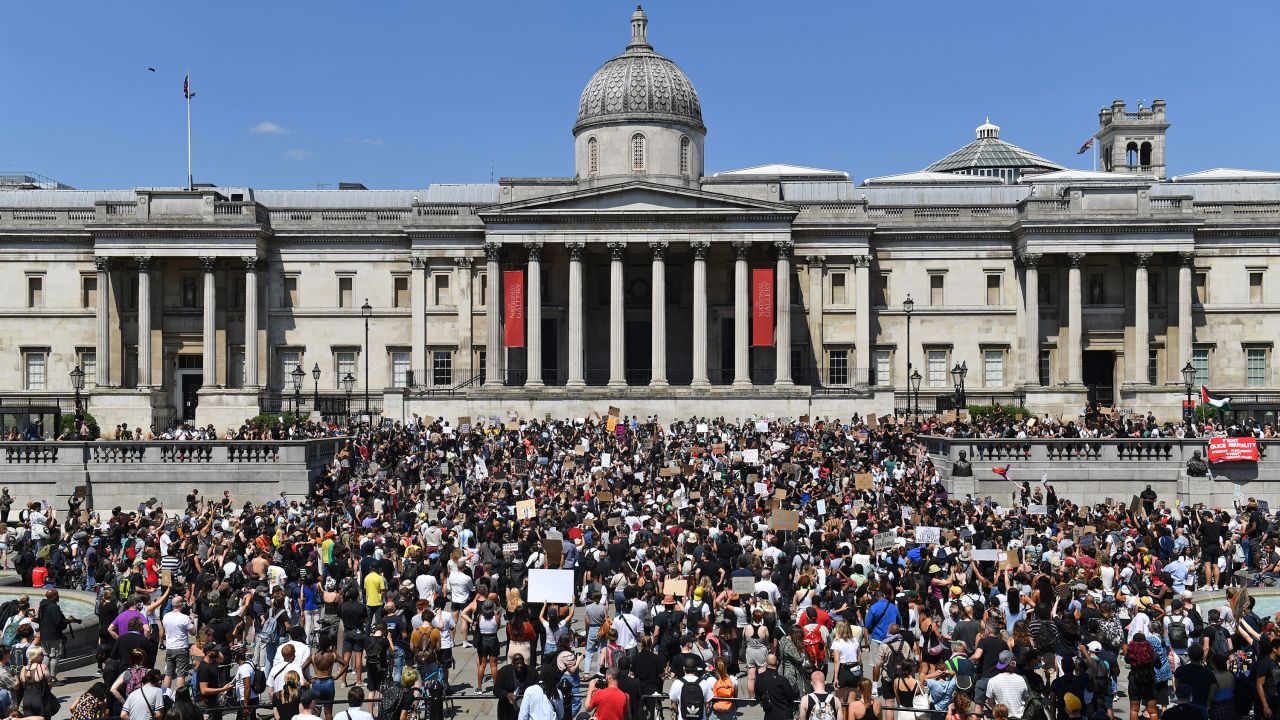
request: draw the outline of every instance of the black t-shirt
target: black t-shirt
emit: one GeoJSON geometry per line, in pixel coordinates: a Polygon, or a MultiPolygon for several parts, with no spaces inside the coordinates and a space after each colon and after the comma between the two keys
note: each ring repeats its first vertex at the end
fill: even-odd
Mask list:
{"type": "Polygon", "coordinates": [[[1177,686],[1188,685],[1192,690],[1192,703],[1203,706],[1208,706],[1209,691],[1214,679],[1213,673],[1208,667],[1201,663],[1188,663],[1177,668],[1174,675],[1177,686]]]}
{"type": "Polygon", "coordinates": [[[1162,720],[1204,720],[1204,714],[1200,709],[1188,704],[1178,704],[1166,710],[1162,716],[1162,720]]]}
{"type": "Polygon", "coordinates": [[[362,628],[367,614],[365,606],[357,601],[347,601],[340,606],[339,615],[346,630],[348,632],[362,628]]]}
{"type": "Polygon", "coordinates": [[[1006,642],[995,636],[987,636],[978,641],[977,649],[983,651],[980,659],[981,665],[979,673],[980,678],[990,679],[1000,672],[996,667],[1001,652],[1009,649],[1006,642]]]}
{"type": "Polygon", "coordinates": [[[207,700],[213,696],[205,697],[200,693],[200,685],[204,684],[210,689],[222,687],[225,683],[221,681],[221,673],[219,668],[213,662],[203,661],[197,666],[197,685],[196,692],[192,694],[198,699],[207,700]]]}
{"type": "Polygon", "coordinates": [[[635,655],[632,664],[632,671],[636,680],[640,683],[642,694],[650,694],[661,691],[662,685],[662,658],[652,651],[643,650],[635,655]]]}

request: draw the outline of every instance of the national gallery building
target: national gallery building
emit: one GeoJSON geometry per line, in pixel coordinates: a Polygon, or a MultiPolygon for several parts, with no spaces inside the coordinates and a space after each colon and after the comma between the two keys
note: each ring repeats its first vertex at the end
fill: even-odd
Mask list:
{"type": "Polygon", "coordinates": [[[616,405],[625,414],[832,417],[1001,402],[1072,417],[1088,402],[1178,419],[1190,383],[1230,397],[1236,410],[1274,422],[1280,399],[1274,342],[1280,334],[1280,173],[1217,168],[1166,178],[1167,107],[1161,99],[1133,109],[1118,99],[1098,112],[1099,172],[1071,170],[1001,139],[1001,129],[987,121],[969,143],[924,169],[857,181],[844,172],[780,164],[705,174],[705,128],[694,83],[650,44],[646,15],[637,8],[622,53],[604,63],[585,84],[573,129],[574,177],[506,178],[490,184],[435,184],[419,190],[270,190],[222,186],[81,191],[10,176],[0,195],[0,412],[6,427],[85,405],[108,434],[113,425],[215,424],[220,432],[262,412],[300,412],[335,418],[366,411],[394,418],[529,415],[581,416],[616,405]]]}

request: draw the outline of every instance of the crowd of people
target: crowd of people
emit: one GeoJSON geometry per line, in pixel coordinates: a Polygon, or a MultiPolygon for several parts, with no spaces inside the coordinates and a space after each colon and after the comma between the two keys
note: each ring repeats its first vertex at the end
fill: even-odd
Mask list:
{"type": "Polygon", "coordinates": [[[237,437],[303,437],[320,432],[347,438],[309,496],[257,504],[191,491],[184,507],[82,508],[75,496],[63,512],[35,501],[16,509],[7,488],[0,495],[0,557],[31,589],[29,598],[0,607],[0,704],[10,716],[53,717],[69,635],[81,620],[60,611],[58,587],[96,593],[98,681],[68,708],[77,720],[113,716],[130,720],[274,717],[280,720],[401,720],[480,693],[494,701],[500,720],[567,720],[585,712],[603,720],[637,720],[674,713],[681,720],[728,720],[757,704],[767,720],[849,720],[1115,718],[1269,717],[1280,700],[1280,628],[1255,610],[1247,583],[1280,573],[1274,517],[1254,500],[1227,508],[1188,508],[1145,491],[1137,504],[1075,503],[1044,482],[1014,480],[1006,497],[954,496],[917,438],[919,433],[992,433],[995,426],[934,419],[919,424],[774,418],[669,420],[620,416],[575,419],[415,418],[404,424],[241,428],[237,437]],[[574,602],[552,602],[530,591],[531,570],[572,570],[574,602]],[[1222,599],[1211,608],[1192,600],[1199,590],[1222,599]]]}

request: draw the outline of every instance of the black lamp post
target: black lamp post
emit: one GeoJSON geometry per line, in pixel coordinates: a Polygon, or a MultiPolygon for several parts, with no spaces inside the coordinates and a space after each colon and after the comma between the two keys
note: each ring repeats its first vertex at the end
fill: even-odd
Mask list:
{"type": "Polygon", "coordinates": [[[909,385],[909,403],[911,406],[911,413],[918,419],[919,414],[918,401],[918,395],[920,388],[922,377],[917,370],[912,372],[908,379],[909,385]]]}
{"type": "Polygon", "coordinates": [[[369,400],[369,321],[372,315],[372,307],[366,298],[364,303],[361,309],[364,320],[364,326],[365,338],[363,350],[364,358],[364,414],[368,416],[370,411],[369,400]]]}
{"type": "Polygon", "coordinates": [[[1194,413],[1192,403],[1192,390],[1195,379],[1196,370],[1192,363],[1188,362],[1181,371],[1184,382],[1186,393],[1186,402],[1184,408],[1184,421],[1189,427],[1194,417],[1194,413]]]}
{"type": "Polygon", "coordinates": [[[346,411],[349,420],[351,414],[350,411],[351,394],[356,381],[355,377],[349,372],[341,379],[341,384],[346,396],[346,411]]]}
{"type": "Polygon", "coordinates": [[[77,366],[70,372],[70,375],[75,395],[75,411],[77,426],[82,419],[81,392],[84,386],[85,378],[85,374],[81,367],[77,366]]]}
{"type": "Polygon", "coordinates": [[[956,409],[966,407],[965,388],[965,378],[967,374],[967,363],[956,363],[951,371],[951,375],[956,392],[956,409]]]}
{"type": "Polygon", "coordinates": [[[293,388],[295,401],[294,414],[297,415],[300,409],[300,390],[302,382],[306,374],[299,364],[295,368],[290,374],[293,388]]]}
{"type": "Polygon", "coordinates": [[[321,370],[316,362],[311,373],[314,381],[313,400],[313,410],[318,413],[320,409],[318,398],[318,384],[321,374],[321,370]]]}
{"type": "MultiPolygon", "coordinates": [[[[912,374],[911,347],[910,337],[911,335],[911,318],[914,308],[914,303],[909,293],[902,304],[902,309],[906,316],[906,375],[909,382],[912,374]]],[[[911,406],[912,392],[908,386],[908,401],[911,406]]]]}

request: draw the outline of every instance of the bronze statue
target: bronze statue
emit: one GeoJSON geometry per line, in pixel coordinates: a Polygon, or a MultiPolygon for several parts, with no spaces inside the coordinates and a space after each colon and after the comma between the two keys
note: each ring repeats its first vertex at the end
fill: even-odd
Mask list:
{"type": "Polygon", "coordinates": [[[1196,450],[1186,464],[1186,472],[1189,477],[1203,477],[1207,476],[1208,468],[1207,463],[1202,459],[1200,451],[1196,450]]]}
{"type": "Polygon", "coordinates": [[[973,473],[971,465],[967,458],[967,452],[962,449],[959,453],[959,457],[952,466],[951,477],[972,477],[973,473]]]}

